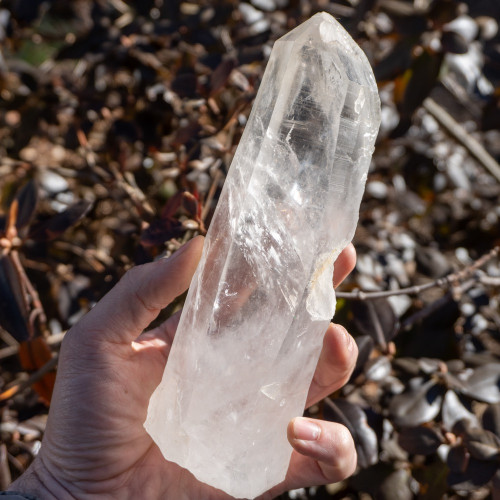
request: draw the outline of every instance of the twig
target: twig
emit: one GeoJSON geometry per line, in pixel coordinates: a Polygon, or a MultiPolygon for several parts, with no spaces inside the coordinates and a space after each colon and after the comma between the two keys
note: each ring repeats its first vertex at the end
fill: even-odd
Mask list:
{"type": "Polygon", "coordinates": [[[29,326],[31,335],[34,333],[34,321],[36,317],[39,317],[42,327],[45,328],[47,320],[42,304],[37,291],[29,279],[19,258],[19,254],[16,250],[12,250],[10,254],[12,262],[21,280],[23,286],[29,295],[31,301],[32,309],[30,316],[29,326]]]}
{"type": "MultiPolygon", "coordinates": [[[[0,350],[0,360],[6,359],[13,356],[17,354],[19,350],[19,346],[8,346],[0,350]]],[[[46,342],[50,345],[57,345],[61,343],[66,333],[67,332],[62,332],[57,334],[51,335],[46,338],[46,342]]]]}
{"type": "Polygon", "coordinates": [[[475,284],[475,280],[473,279],[467,281],[457,288],[456,290],[447,292],[444,296],[432,302],[422,309],[411,315],[402,322],[397,329],[397,332],[406,331],[410,329],[417,322],[421,321],[453,299],[457,293],[463,294],[475,284]]]}
{"type": "Polygon", "coordinates": [[[387,349],[387,343],[379,317],[375,311],[375,307],[372,301],[368,301],[367,304],[370,318],[373,324],[375,330],[377,343],[381,348],[385,353],[387,349]]]}
{"type": "Polygon", "coordinates": [[[105,271],[107,265],[111,265],[111,262],[104,262],[97,256],[97,252],[95,250],[88,248],[83,248],[72,243],[63,241],[58,241],[60,242],[56,242],[56,246],[64,250],[70,251],[83,259],[92,267],[95,272],[101,273],[105,271]]]}
{"type": "MultiPolygon", "coordinates": [[[[474,273],[488,262],[500,254],[500,247],[496,247],[468,266],[461,270],[431,282],[396,290],[369,292],[360,290],[356,290],[352,292],[336,292],[336,297],[340,298],[358,300],[371,300],[400,295],[413,295],[418,294],[428,289],[436,287],[449,287],[470,277],[474,277],[474,273]]],[[[483,280],[481,276],[476,276],[475,280],[487,284],[488,280],[483,280]]]]}
{"type": "Polygon", "coordinates": [[[496,287],[500,287],[500,276],[490,276],[484,275],[486,276],[480,276],[479,280],[481,284],[485,285],[486,286],[496,287]]]}
{"type": "Polygon", "coordinates": [[[85,154],[85,159],[90,168],[92,169],[96,167],[96,158],[95,154],[90,145],[85,134],[81,128],[78,128],[76,131],[77,139],[85,154]]]}
{"type": "Polygon", "coordinates": [[[433,287],[440,286],[436,281],[421,285],[417,285],[401,289],[381,291],[369,292],[361,290],[355,290],[351,292],[335,292],[337,298],[351,299],[364,301],[365,300],[372,300],[394,296],[403,295],[414,295],[433,287]]]}
{"type": "Polygon", "coordinates": [[[0,360],[8,358],[17,354],[19,349],[18,346],[9,346],[0,350],[0,360]]]}
{"type": "Polygon", "coordinates": [[[14,396],[32,385],[37,382],[45,375],[51,371],[56,367],[58,360],[58,354],[55,354],[49,361],[38,370],[30,375],[28,379],[25,381],[15,385],[4,391],[0,395],[0,402],[10,399],[14,396]]]}
{"type": "Polygon", "coordinates": [[[459,124],[449,113],[431,98],[425,98],[423,106],[429,114],[431,114],[446,130],[452,136],[468,150],[470,154],[500,182],[500,166],[497,162],[476,139],[469,134],[464,127],[459,124]]]}
{"type": "Polygon", "coordinates": [[[21,474],[25,472],[26,468],[15,456],[9,453],[8,452],[7,456],[9,463],[21,474]]]}
{"type": "Polygon", "coordinates": [[[8,345],[15,348],[17,350],[19,346],[19,342],[7,331],[0,326],[0,337],[4,343],[5,342],[8,345]]]}
{"type": "Polygon", "coordinates": [[[128,196],[140,214],[152,217],[156,214],[148,201],[145,195],[135,183],[134,179],[131,175],[127,176],[122,174],[114,165],[110,165],[109,168],[117,184],[128,196]]]}
{"type": "Polygon", "coordinates": [[[211,204],[217,188],[218,187],[220,178],[222,174],[218,168],[215,172],[213,179],[205,200],[201,215],[201,221],[205,221],[206,218],[211,207],[211,204]]]}
{"type": "Polygon", "coordinates": [[[482,112],[480,108],[471,101],[468,93],[465,88],[458,84],[455,78],[450,74],[443,76],[440,80],[443,85],[453,97],[457,99],[461,104],[474,118],[479,120],[482,116],[482,112]]]}
{"type": "Polygon", "coordinates": [[[130,6],[121,0],[110,0],[110,4],[118,11],[122,14],[129,12],[131,10],[130,6]]]}

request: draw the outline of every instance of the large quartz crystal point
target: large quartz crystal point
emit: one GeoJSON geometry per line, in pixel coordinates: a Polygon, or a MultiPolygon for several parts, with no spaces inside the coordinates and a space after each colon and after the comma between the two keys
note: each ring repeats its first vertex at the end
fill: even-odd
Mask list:
{"type": "Polygon", "coordinates": [[[335,311],[335,297],[332,285],[333,264],[354,233],[368,169],[380,120],[380,105],[374,76],[366,57],[344,29],[328,14],[320,13],[276,41],[251,114],[228,175],[205,242],[203,256],[192,281],[162,381],[151,398],[145,427],[166,458],[190,470],[200,480],[239,498],[254,498],[284,479],[292,451],[285,434],[290,418],[301,415],[322,345],[323,335],[335,311]]]}

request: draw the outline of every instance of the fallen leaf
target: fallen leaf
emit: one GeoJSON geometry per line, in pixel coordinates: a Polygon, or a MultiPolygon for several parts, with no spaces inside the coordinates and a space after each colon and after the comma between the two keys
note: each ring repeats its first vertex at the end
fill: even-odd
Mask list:
{"type": "Polygon", "coordinates": [[[377,437],[374,431],[368,424],[366,414],[360,407],[345,400],[333,400],[328,398],[325,399],[324,414],[324,418],[329,421],[338,422],[346,426],[350,431],[355,443],[358,456],[358,464],[365,468],[378,462],[378,442],[377,437]]]}
{"type": "Polygon", "coordinates": [[[415,426],[432,420],[439,414],[445,389],[433,380],[429,380],[425,382],[421,379],[412,379],[414,386],[404,393],[394,396],[389,405],[389,412],[393,417],[396,425],[407,426],[415,426]]]}
{"type": "Polygon", "coordinates": [[[0,258],[0,325],[15,338],[19,342],[26,341],[29,337],[29,332],[27,324],[28,320],[28,315],[27,306],[25,302],[23,289],[18,274],[9,254],[0,258]]]}

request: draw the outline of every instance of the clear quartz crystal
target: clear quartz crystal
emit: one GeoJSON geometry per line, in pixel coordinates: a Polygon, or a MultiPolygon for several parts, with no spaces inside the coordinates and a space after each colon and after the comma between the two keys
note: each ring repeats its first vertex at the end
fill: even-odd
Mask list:
{"type": "Polygon", "coordinates": [[[250,117],[229,172],[205,242],[202,259],[193,278],[162,381],[151,398],[145,427],[166,458],[190,470],[197,478],[238,498],[253,498],[284,480],[292,450],[285,433],[290,418],[301,415],[322,345],[323,335],[335,311],[335,296],[332,285],[333,266],[337,257],[353,236],[372,152],[380,121],[380,105],[374,76],[366,57],[345,30],[329,14],[320,13],[276,41],[250,117]]]}

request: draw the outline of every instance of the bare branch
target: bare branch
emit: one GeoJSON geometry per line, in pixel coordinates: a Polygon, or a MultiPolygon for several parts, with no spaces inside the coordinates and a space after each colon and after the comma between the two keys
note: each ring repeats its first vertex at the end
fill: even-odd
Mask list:
{"type": "Polygon", "coordinates": [[[17,250],[12,250],[10,253],[11,259],[18,274],[24,289],[27,293],[30,299],[32,308],[29,318],[28,327],[32,337],[34,334],[34,321],[37,316],[41,324],[42,330],[46,329],[47,318],[46,317],[45,312],[37,291],[29,279],[20,260],[17,250]],[[35,312],[35,314],[31,313],[35,312]]]}
{"type": "Polygon", "coordinates": [[[453,299],[458,294],[463,294],[475,284],[476,280],[472,279],[463,283],[458,287],[452,291],[447,292],[444,296],[432,302],[420,310],[416,312],[404,320],[398,327],[398,332],[408,330],[416,323],[424,319],[453,299]]]}
{"type": "MultiPolygon", "coordinates": [[[[0,349],[0,360],[6,359],[16,355],[20,349],[18,345],[8,346],[4,348],[0,349]]],[[[46,338],[46,342],[50,345],[56,346],[61,343],[67,331],[63,331],[63,332],[51,335],[46,338]]]]}
{"type": "Polygon", "coordinates": [[[209,190],[202,210],[201,219],[204,222],[210,210],[212,201],[215,194],[216,190],[219,186],[220,180],[222,176],[221,171],[217,169],[213,177],[211,185],[209,190]]]}
{"type": "Polygon", "coordinates": [[[428,98],[424,101],[423,106],[428,113],[432,115],[447,132],[452,136],[468,150],[470,154],[500,182],[500,166],[498,163],[475,138],[470,135],[465,128],[461,125],[443,108],[432,99],[428,98]]]}
{"type": "Polygon", "coordinates": [[[10,399],[17,394],[31,386],[35,383],[39,381],[42,377],[56,368],[58,361],[58,354],[55,354],[52,358],[39,369],[30,375],[28,379],[22,382],[11,387],[0,394],[0,401],[5,401],[10,399]]]}
{"type": "Polygon", "coordinates": [[[374,326],[377,341],[378,345],[380,345],[384,352],[387,351],[387,344],[381,323],[379,318],[376,313],[374,304],[370,301],[367,302],[369,314],[374,326]]]}
{"type": "MultiPolygon", "coordinates": [[[[486,285],[490,284],[490,280],[484,279],[481,275],[476,275],[476,271],[482,267],[491,260],[500,254],[500,247],[497,246],[489,252],[478,259],[468,266],[461,270],[431,282],[396,290],[378,291],[372,292],[357,290],[350,292],[336,292],[336,297],[340,298],[356,300],[371,300],[400,295],[416,295],[430,288],[439,287],[447,289],[469,278],[473,278],[478,281],[486,285]]],[[[498,282],[495,280],[491,282],[492,286],[497,286],[498,282]]]]}

